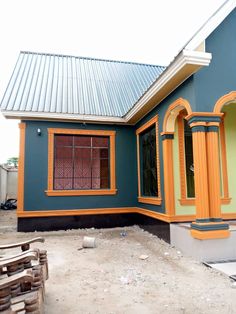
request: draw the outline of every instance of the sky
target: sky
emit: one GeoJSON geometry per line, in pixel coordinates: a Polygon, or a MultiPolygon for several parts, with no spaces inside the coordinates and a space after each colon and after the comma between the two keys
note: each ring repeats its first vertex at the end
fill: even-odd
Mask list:
{"type": "MultiPolygon", "coordinates": [[[[0,102],[13,70],[20,51],[45,52],[126,61],[130,61],[160,65],[168,65],[193,35],[212,14],[226,1],[224,0],[138,0],[12,0],[0,1],[0,25],[1,35],[0,64],[0,102]]],[[[19,145],[18,126],[19,120],[6,120],[0,113],[0,163],[5,163],[9,157],[18,156],[19,145]]]]}

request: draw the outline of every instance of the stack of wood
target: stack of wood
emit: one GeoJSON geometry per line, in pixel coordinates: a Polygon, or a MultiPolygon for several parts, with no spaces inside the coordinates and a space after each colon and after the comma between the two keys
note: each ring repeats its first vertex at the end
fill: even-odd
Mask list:
{"type": "Polygon", "coordinates": [[[7,245],[0,245],[0,250],[6,250],[11,252],[11,249],[17,248],[21,248],[21,252],[13,255],[11,253],[6,257],[0,258],[0,314],[13,314],[17,313],[22,314],[44,314],[43,306],[45,294],[45,282],[48,278],[47,250],[31,249],[29,244],[36,242],[44,242],[43,238],[39,237],[28,241],[7,245]]]}

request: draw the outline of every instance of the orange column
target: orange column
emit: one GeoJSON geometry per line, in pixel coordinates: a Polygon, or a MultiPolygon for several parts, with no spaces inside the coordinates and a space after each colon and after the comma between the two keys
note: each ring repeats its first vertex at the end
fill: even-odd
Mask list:
{"type": "Polygon", "coordinates": [[[204,239],[226,238],[230,235],[228,223],[223,222],[221,218],[220,195],[220,162],[219,151],[218,128],[220,117],[213,117],[209,115],[204,117],[198,116],[191,117],[188,119],[192,130],[193,144],[194,170],[195,185],[196,221],[191,224],[191,234],[194,238],[203,240],[204,239]]]}
{"type": "Polygon", "coordinates": [[[219,126],[218,122],[208,122],[207,143],[207,148],[208,166],[209,188],[209,198],[210,216],[211,220],[216,222],[222,220],[221,209],[221,204],[220,199],[221,195],[220,184],[220,165],[219,142],[218,134],[219,126]]]}
{"type": "Polygon", "coordinates": [[[196,222],[209,222],[209,209],[208,186],[208,181],[207,162],[206,139],[206,122],[198,122],[190,124],[192,130],[193,146],[194,168],[195,190],[196,218],[196,222]]]}
{"type": "Polygon", "coordinates": [[[174,187],[174,177],[173,156],[173,142],[174,134],[170,132],[166,132],[161,134],[162,135],[163,151],[164,175],[164,184],[165,198],[165,202],[166,214],[172,216],[176,215],[175,214],[175,208],[174,187]]]}

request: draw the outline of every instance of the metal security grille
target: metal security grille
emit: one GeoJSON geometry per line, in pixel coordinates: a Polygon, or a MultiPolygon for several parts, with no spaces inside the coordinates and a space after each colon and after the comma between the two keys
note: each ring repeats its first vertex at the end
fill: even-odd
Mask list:
{"type": "Polygon", "coordinates": [[[101,189],[108,189],[110,185],[109,178],[109,137],[97,136],[71,135],[55,135],[54,146],[54,190],[78,190],[101,189]]]}
{"type": "Polygon", "coordinates": [[[151,196],[158,196],[157,171],[156,146],[156,127],[157,126],[153,125],[142,133],[140,137],[141,143],[141,167],[142,177],[141,175],[142,181],[142,195],[150,197],[151,196]]]}

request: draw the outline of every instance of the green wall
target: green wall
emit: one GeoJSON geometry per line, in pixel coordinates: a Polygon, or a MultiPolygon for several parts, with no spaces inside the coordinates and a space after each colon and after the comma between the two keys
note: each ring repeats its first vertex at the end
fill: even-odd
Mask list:
{"type": "Polygon", "coordinates": [[[231,104],[224,107],[223,110],[226,114],[225,119],[225,124],[226,146],[226,151],[228,176],[229,192],[229,197],[232,198],[230,204],[226,205],[222,205],[222,211],[223,213],[227,213],[236,212],[236,104],[231,104]]]}
{"type": "Polygon", "coordinates": [[[174,173],[174,180],[175,200],[175,205],[176,215],[188,215],[195,214],[195,206],[185,206],[181,205],[179,201],[181,197],[180,182],[180,175],[179,156],[178,136],[178,125],[176,121],[175,126],[175,131],[173,143],[173,153],[174,173]]]}

